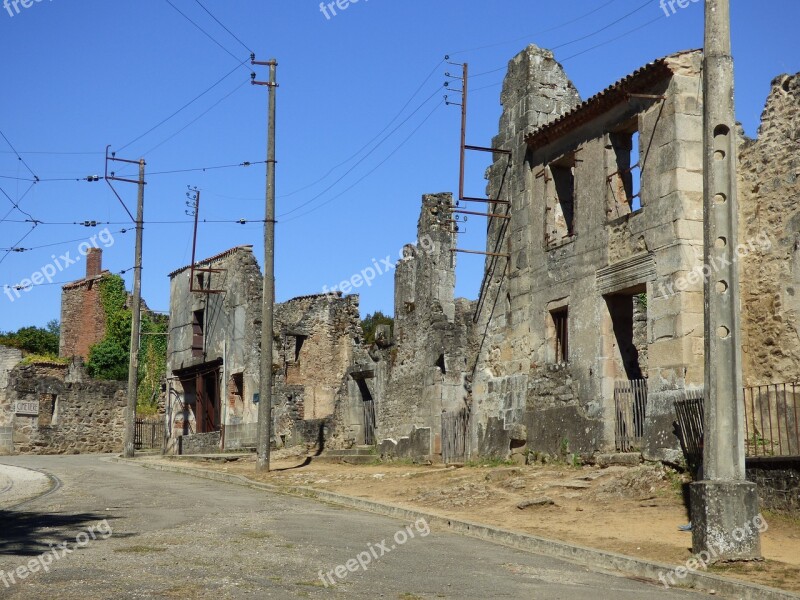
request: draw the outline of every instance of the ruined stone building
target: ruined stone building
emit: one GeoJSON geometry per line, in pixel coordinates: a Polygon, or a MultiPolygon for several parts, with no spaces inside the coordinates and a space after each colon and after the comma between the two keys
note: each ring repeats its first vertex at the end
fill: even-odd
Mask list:
{"type": "Polygon", "coordinates": [[[106,320],[97,283],[110,273],[102,268],[102,248],[90,248],[86,256],[86,276],[82,279],[62,286],[61,313],[61,331],[59,349],[59,356],[69,358],[73,356],[88,358],[91,346],[101,341],[105,335],[106,320]]]}
{"type": "MultiPolygon", "coordinates": [[[[191,283],[192,268],[188,266],[171,273],[167,424],[168,451],[185,453],[256,446],[257,430],[261,321],[262,276],[251,246],[239,246],[198,263],[191,283]]],[[[355,362],[355,353],[360,348],[361,334],[357,296],[314,295],[296,298],[276,305],[274,315],[273,350],[273,436],[276,444],[314,443],[334,437],[333,422],[337,405],[347,412],[349,370],[355,362]]],[[[339,417],[339,432],[351,431],[363,443],[363,428],[339,417]]],[[[363,411],[355,414],[354,418],[363,420],[363,411]]]]}
{"type": "MultiPolygon", "coordinates": [[[[424,194],[415,245],[407,246],[395,272],[394,329],[382,328],[374,344],[363,343],[356,296],[305,296],[276,305],[272,364],[275,444],[320,443],[329,449],[376,444],[381,455],[452,461],[491,456],[525,461],[530,453],[593,455],[598,452],[638,450],[651,459],[678,461],[682,450],[675,432],[675,402],[703,389],[703,284],[714,268],[703,264],[702,52],[689,50],[655,60],[584,101],[552,53],[531,45],[510,61],[501,96],[503,110],[493,147],[500,150],[487,172],[487,196],[509,204],[490,203],[488,212],[504,216],[488,221],[485,273],[475,300],[454,299],[457,234],[452,227],[452,194],[424,194]]],[[[229,448],[255,445],[261,305],[261,273],[249,247],[237,247],[201,263],[193,283],[189,266],[171,274],[168,425],[172,449],[229,448]]],[[[798,335],[800,219],[798,205],[800,89],[797,76],[775,79],[757,140],[741,139],[740,239],[737,254],[742,275],[743,340],[746,386],[796,380],[800,372],[798,335]]]]}
{"type": "MultiPolygon", "coordinates": [[[[493,147],[512,154],[496,153],[488,175],[487,197],[508,201],[511,205],[489,204],[489,212],[505,215],[489,221],[486,252],[505,256],[489,256],[477,301],[453,300],[453,252],[457,241],[443,221],[452,199],[445,195],[424,196],[418,236],[433,235],[439,245],[433,255],[414,254],[397,266],[394,346],[377,357],[377,436],[383,453],[391,454],[399,444],[418,456],[518,456],[531,452],[589,455],[601,451],[640,449],[648,458],[677,461],[681,453],[675,430],[675,401],[703,388],[703,284],[714,268],[703,265],[702,52],[688,50],[653,61],[584,102],[551,53],[531,45],[510,62],[501,97],[503,111],[493,147]]],[[[741,271],[746,385],[796,380],[799,372],[795,278],[798,249],[798,92],[797,77],[780,77],[773,85],[758,140],[743,140],[739,267],[741,271]]],[[[783,406],[787,423],[793,413],[783,406]]]]}

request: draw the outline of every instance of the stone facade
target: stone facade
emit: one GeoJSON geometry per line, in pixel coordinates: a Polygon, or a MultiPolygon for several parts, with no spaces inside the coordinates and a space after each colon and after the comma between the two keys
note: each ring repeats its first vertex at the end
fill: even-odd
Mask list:
{"type": "Polygon", "coordinates": [[[98,248],[90,248],[86,256],[86,275],[84,279],[63,286],[61,304],[61,328],[59,350],[59,356],[69,358],[77,356],[87,359],[91,346],[101,341],[105,335],[106,320],[97,285],[109,272],[102,269],[102,250],[98,248]]]}
{"type": "Polygon", "coordinates": [[[38,410],[34,413],[27,411],[13,415],[13,444],[15,452],[26,454],[65,454],[121,452],[123,445],[126,404],[126,384],[121,382],[97,381],[88,378],[80,361],[67,365],[52,363],[37,363],[18,366],[9,374],[5,397],[12,407],[17,403],[25,403],[29,410],[32,405],[38,410]]]}
{"type": "Polygon", "coordinates": [[[675,282],[702,264],[702,142],[699,52],[679,53],[648,65],[582,104],[565,74],[549,52],[531,46],[510,63],[502,98],[504,110],[494,147],[512,151],[511,160],[499,153],[488,173],[488,196],[510,201],[509,220],[491,224],[486,251],[510,253],[510,265],[502,258],[487,259],[487,276],[481,298],[477,331],[487,331],[474,381],[474,449],[484,455],[490,449],[480,447],[490,423],[508,430],[515,423],[527,424],[528,448],[556,454],[566,446],[581,454],[615,447],[614,385],[616,381],[647,378],[649,386],[647,413],[645,448],[653,458],[675,457],[677,444],[672,433],[673,401],[685,388],[702,384],[702,280],[678,289],[675,282]]]}
{"type": "Polygon", "coordinates": [[[0,455],[12,453],[14,449],[13,444],[13,436],[14,408],[8,388],[10,372],[22,361],[22,352],[15,348],[11,348],[4,346],[0,346],[0,455]]]}
{"type": "MultiPolygon", "coordinates": [[[[456,233],[446,221],[452,218],[448,209],[453,207],[452,194],[423,195],[417,245],[405,247],[403,259],[398,262],[395,273],[394,340],[383,348],[377,346],[371,350],[369,364],[361,368],[366,372],[375,371],[374,379],[367,379],[366,384],[374,386],[377,439],[398,442],[420,428],[428,429],[426,455],[441,454],[441,414],[469,408],[469,366],[473,305],[464,299],[454,299],[456,233]]],[[[420,448],[418,432],[408,448],[420,448]]]]}
{"type": "Polygon", "coordinates": [[[740,163],[739,174],[740,215],[739,242],[744,246],[740,263],[740,291],[742,300],[743,366],[744,384],[748,386],[773,383],[797,381],[800,374],[800,346],[797,342],[800,332],[800,73],[793,76],[781,75],[772,81],[757,139],[744,141],[739,150],[740,163]]]}
{"type": "MultiPolygon", "coordinates": [[[[256,399],[259,388],[262,276],[251,246],[240,246],[199,263],[195,273],[194,288],[217,291],[210,293],[193,292],[190,288],[191,269],[187,267],[171,273],[170,330],[168,350],[168,397],[167,410],[168,452],[178,452],[180,437],[183,452],[199,447],[209,450],[209,440],[218,440],[218,449],[255,448],[258,432],[258,405],[256,399]],[[203,444],[195,444],[190,438],[203,435],[203,444]],[[220,431],[219,437],[205,435],[220,431]]],[[[333,444],[337,431],[348,430],[348,412],[344,401],[348,396],[349,372],[361,343],[357,295],[344,298],[335,294],[298,297],[275,306],[273,340],[273,438],[275,444],[333,444]]]]}

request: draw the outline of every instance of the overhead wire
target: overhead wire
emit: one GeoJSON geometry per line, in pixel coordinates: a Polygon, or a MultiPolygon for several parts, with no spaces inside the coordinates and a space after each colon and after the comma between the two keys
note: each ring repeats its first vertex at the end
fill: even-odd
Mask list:
{"type": "Polygon", "coordinates": [[[227,27],[215,16],[209,10],[200,0],[194,0],[209,16],[229,34],[241,45],[249,52],[252,53],[254,52],[237,36],[227,27]]]}
{"type": "Polygon", "coordinates": [[[16,155],[18,159],[27,169],[31,174],[33,176],[34,180],[38,180],[38,178],[34,172],[28,164],[16,150],[13,145],[1,129],[0,134],[14,154],[16,155]]]}
{"type": "Polygon", "coordinates": [[[277,196],[278,199],[290,197],[300,192],[310,188],[321,182],[333,173],[338,168],[348,163],[359,155],[382,135],[399,118],[435,73],[438,68],[445,62],[444,59],[438,62],[429,73],[404,104],[395,116],[391,119],[387,125],[357,151],[346,159],[334,166],[324,175],[318,179],[300,188],[296,189],[291,192],[277,196]]]}
{"type": "MultiPolygon", "coordinates": [[[[168,4],[184,18],[213,42],[236,61],[239,61],[239,58],[231,52],[221,43],[198,24],[182,11],[170,0],[164,0],[168,4]]],[[[237,68],[243,64],[242,62],[237,68]]]]}
{"type": "Polygon", "coordinates": [[[549,28],[516,38],[504,41],[481,46],[469,49],[465,49],[450,53],[451,56],[500,46],[520,41],[520,40],[529,39],[534,36],[549,33],[575,23],[599,11],[618,0],[610,0],[600,6],[580,16],[549,28]]]}
{"type": "Polygon", "coordinates": [[[205,90],[167,117],[146,131],[116,150],[120,152],[127,148],[170,120],[211,91],[229,77],[241,66],[250,59],[249,58],[243,61],[205,90]]]}
{"type": "Polygon", "coordinates": [[[326,188],[308,200],[295,207],[279,216],[284,216],[297,211],[317,200],[343,180],[370,156],[399,129],[424,107],[436,94],[440,93],[441,88],[438,88],[427,98],[412,112],[387,135],[340,177],[326,188]]]}
{"type": "Polygon", "coordinates": [[[434,108],[400,144],[388,155],[379,163],[350,186],[344,190],[327,200],[300,214],[283,221],[285,223],[298,219],[311,213],[334,201],[352,189],[373,173],[384,164],[405,145],[443,104],[440,101],[434,108]]]}

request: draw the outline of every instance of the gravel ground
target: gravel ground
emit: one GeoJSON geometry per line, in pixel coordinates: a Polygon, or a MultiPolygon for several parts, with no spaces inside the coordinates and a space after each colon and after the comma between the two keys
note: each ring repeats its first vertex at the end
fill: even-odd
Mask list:
{"type": "Polygon", "coordinates": [[[13,466],[0,464],[0,510],[15,506],[40,495],[50,489],[52,484],[50,479],[43,473],[13,466]]]}

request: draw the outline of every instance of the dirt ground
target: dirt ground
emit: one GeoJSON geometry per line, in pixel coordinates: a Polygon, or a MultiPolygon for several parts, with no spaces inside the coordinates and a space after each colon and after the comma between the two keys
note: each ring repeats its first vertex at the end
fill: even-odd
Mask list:
{"type": "MultiPolygon", "coordinates": [[[[555,465],[513,466],[490,464],[458,467],[424,466],[393,462],[360,466],[312,462],[306,466],[304,452],[287,450],[272,454],[272,473],[256,474],[254,456],[231,462],[202,462],[203,467],[238,474],[277,485],[303,485],[481,523],[680,566],[691,556],[691,533],[679,531],[679,526],[689,522],[683,492],[687,478],[660,464],[646,464],[636,467],[608,467],[555,465]],[[517,506],[526,501],[542,502],[522,509],[517,506]]],[[[768,513],[764,514],[769,529],[762,535],[763,562],[713,566],[709,571],[800,593],[800,519],[768,513]]]]}

